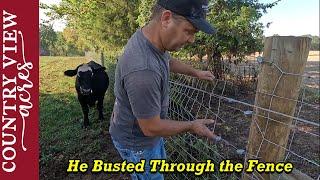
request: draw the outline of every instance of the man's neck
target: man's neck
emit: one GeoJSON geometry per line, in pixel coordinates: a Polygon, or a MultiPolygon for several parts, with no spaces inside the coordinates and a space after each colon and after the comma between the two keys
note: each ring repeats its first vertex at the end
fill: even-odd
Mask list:
{"type": "Polygon", "coordinates": [[[148,24],[142,28],[142,32],[143,34],[152,44],[153,45],[162,52],[165,52],[165,49],[162,44],[159,34],[159,28],[157,28],[155,24],[150,23],[148,24]]]}

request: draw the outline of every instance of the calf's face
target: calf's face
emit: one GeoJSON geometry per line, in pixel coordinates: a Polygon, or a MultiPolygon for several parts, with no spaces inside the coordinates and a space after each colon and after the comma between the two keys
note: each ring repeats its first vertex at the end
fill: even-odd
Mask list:
{"type": "Polygon", "coordinates": [[[80,93],[83,95],[88,95],[92,94],[92,82],[93,72],[91,68],[87,65],[85,64],[81,66],[80,66],[77,71],[77,78],[79,85],[80,89],[80,93]]]}

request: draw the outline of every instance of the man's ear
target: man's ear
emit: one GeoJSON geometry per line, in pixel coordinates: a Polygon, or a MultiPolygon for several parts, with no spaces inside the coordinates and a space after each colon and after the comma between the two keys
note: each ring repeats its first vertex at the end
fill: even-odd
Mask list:
{"type": "Polygon", "coordinates": [[[160,19],[162,27],[167,28],[170,23],[173,19],[173,13],[171,11],[167,10],[163,11],[160,19]]]}

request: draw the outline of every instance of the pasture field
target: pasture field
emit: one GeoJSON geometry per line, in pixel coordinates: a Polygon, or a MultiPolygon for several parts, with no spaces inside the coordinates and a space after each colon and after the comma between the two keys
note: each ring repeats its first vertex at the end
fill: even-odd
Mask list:
{"type": "Polygon", "coordinates": [[[112,162],[118,161],[122,160],[114,148],[108,132],[109,123],[109,119],[112,109],[114,101],[113,92],[113,75],[114,73],[112,64],[106,64],[108,74],[111,81],[104,102],[104,113],[105,119],[102,123],[98,119],[98,113],[95,107],[90,109],[89,118],[92,125],[86,129],[81,129],[82,118],[82,114],[74,86],[75,78],[64,76],[63,72],[68,69],[73,69],[82,63],[86,62],[86,59],[82,57],[40,57],[40,103],[39,101],[40,112],[40,179],[51,180],[55,179],[59,180],[66,179],[128,179],[129,175],[110,174],[102,173],[92,174],[88,171],[87,173],[67,173],[68,159],[78,159],[91,165],[94,159],[101,159],[106,162],[112,162]]]}
{"type": "Polygon", "coordinates": [[[308,61],[320,61],[319,56],[319,51],[311,51],[309,52],[308,61]]]}

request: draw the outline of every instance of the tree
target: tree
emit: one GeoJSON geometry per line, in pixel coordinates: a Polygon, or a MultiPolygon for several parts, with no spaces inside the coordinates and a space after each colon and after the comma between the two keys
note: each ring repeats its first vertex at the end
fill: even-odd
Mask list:
{"type": "Polygon", "coordinates": [[[313,51],[319,51],[320,49],[320,45],[319,40],[320,40],[319,36],[313,36],[309,34],[307,35],[303,35],[304,37],[308,37],[312,39],[311,44],[310,50],[313,51]]]}
{"type": "Polygon", "coordinates": [[[77,36],[71,33],[70,29],[66,28],[63,32],[55,32],[53,29],[52,25],[48,25],[42,24],[40,26],[40,55],[61,56],[67,56],[84,55],[84,51],[82,49],[84,48],[78,48],[76,43],[74,42],[78,42],[81,43],[77,40],[77,36]]]}
{"type": "Polygon", "coordinates": [[[318,51],[320,50],[320,45],[319,40],[320,40],[319,36],[312,36],[311,49],[311,50],[318,51]]]}
{"type": "MultiPolygon", "coordinates": [[[[263,40],[263,24],[258,22],[258,21],[266,11],[269,8],[271,8],[276,5],[279,1],[274,1],[276,2],[266,4],[260,3],[256,0],[210,0],[209,3],[210,10],[207,16],[208,21],[217,29],[217,33],[214,35],[208,35],[201,32],[197,34],[195,43],[184,48],[184,50],[176,54],[180,56],[197,56],[201,61],[206,55],[208,63],[204,69],[212,68],[216,77],[221,77],[221,62],[224,55],[230,60],[235,56],[237,60],[235,63],[242,60],[247,54],[262,50],[263,46],[262,42],[263,40]]],[[[139,10],[140,14],[138,20],[140,25],[144,24],[149,20],[151,6],[155,3],[155,0],[141,0],[139,10]]]]}
{"type": "MultiPolygon", "coordinates": [[[[131,35],[134,33],[138,26],[142,26],[148,22],[151,12],[151,7],[155,4],[156,0],[111,0],[107,1],[103,0],[63,0],[59,5],[48,6],[42,5],[42,7],[51,10],[49,14],[54,18],[65,18],[68,23],[67,27],[71,28],[77,36],[78,41],[82,42],[82,46],[96,51],[107,52],[119,52],[123,47],[131,35]]],[[[266,10],[277,4],[279,0],[269,4],[258,3],[258,0],[209,0],[210,10],[207,19],[214,25],[217,30],[216,34],[212,36],[201,33],[197,33],[196,42],[192,45],[188,46],[182,51],[174,54],[180,56],[196,56],[201,60],[205,55],[208,60],[208,66],[204,67],[206,70],[212,68],[217,78],[221,77],[221,65],[222,57],[227,57],[231,61],[235,56],[239,62],[246,54],[262,50],[263,32],[263,25],[258,21],[266,10]]]]}
{"type": "Polygon", "coordinates": [[[52,53],[55,56],[68,56],[68,46],[65,39],[64,38],[62,32],[58,32],[56,33],[57,35],[57,39],[54,44],[54,49],[52,53]]]}
{"type": "Polygon", "coordinates": [[[40,48],[42,52],[42,54],[47,55],[51,55],[52,50],[53,52],[55,41],[57,40],[57,36],[52,26],[53,25],[50,25],[40,24],[40,29],[39,27],[40,33],[40,48]]]}
{"type": "Polygon", "coordinates": [[[136,29],[138,27],[135,19],[138,15],[138,0],[133,0],[129,1],[125,0],[85,0],[81,1],[73,0],[62,0],[59,5],[47,6],[41,3],[41,7],[52,10],[47,14],[53,18],[62,18],[66,19],[68,23],[67,26],[77,35],[77,39],[82,42],[82,46],[89,50],[112,52],[121,50],[131,35],[136,29]]]}
{"type": "Polygon", "coordinates": [[[217,78],[222,77],[221,63],[223,56],[227,57],[230,61],[234,58],[233,62],[236,64],[242,60],[247,54],[262,50],[263,46],[262,42],[263,40],[263,24],[258,22],[267,9],[272,7],[277,4],[278,1],[268,4],[262,4],[257,2],[257,0],[245,0],[241,1],[237,0],[217,0],[213,1],[210,1],[211,8],[207,18],[214,26],[218,32],[213,36],[207,35],[203,33],[199,33],[196,42],[187,49],[192,55],[196,55],[198,53],[201,55],[206,55],[208,63],[206,69],[211,68],[217,78]]]}
{"type": "Polygon", "coordinates": [[[147,23],[150,19],[152,8],[155,5],[156,1],[157,0],[140,0],[139,9],[138,7],[139,14],[137,20],[137,22],[139,25],[141,27],[147,23]]]}

